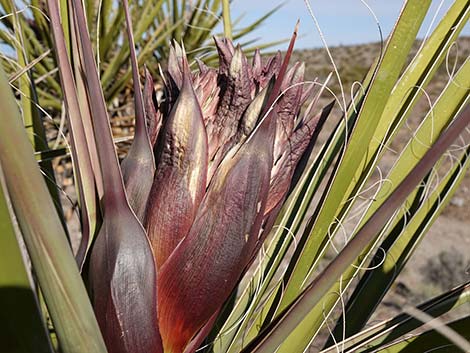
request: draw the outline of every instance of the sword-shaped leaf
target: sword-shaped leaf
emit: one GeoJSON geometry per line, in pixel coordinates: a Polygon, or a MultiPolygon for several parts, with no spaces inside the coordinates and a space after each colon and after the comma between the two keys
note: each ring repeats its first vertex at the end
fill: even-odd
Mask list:
{"type": "Polygon", "coordinates": [[[256,339],[255,339],[241,352],[248,353],[274,352],[297,325],[301,323],[304,318],[320,301],[343,273],[360,254],[367,245],[371,242],[397,209],[420,182],[451,144],[470,123],[470,107],[467,106],[435,143],[394,191],[357,233],[330,264],[296,297],[294,301],[273,320],[256,339]]]}
{"type": "Polygon", "coordinates": [[[0,285],[0,301],[2,308],[0,315],[1,328],[0,333],[0,341],[3,349],[10,353],[28,353],[32,352],[43,353],[52,353],[53,351],[34,287],[32,283],[17,239],[21,237],[7,194],[2,171],[0,166],[0,285]]]}
{"type": "Polygon", "coordinates": [[[67,111],[66,115],[71,137],[71,148],[75,177],[77,184],[81,213],[82,240],[76,255],[77,263],[81,269],[97,228],[96,221],[97,215],[96,186],[91,157],[85,129],[84,116],[88,107],[80,105],[79,94],[79,86],[78,89],[72,71],[72,67],[68,58],[65,40],[60,20],[59,10],[55,1],[48,2],[51,19],[51,26],[59,71],[64,94],[64,100],[67,111]]]}
{"type": "Polygon", "coordinates": [[[442,323],[429,324],[433,329],[411,337],[406,337],[380,350],[374,350],[378,353],[416,353],[438,351],[445,353],[464,353],[470,351],[470,343],[467,341],[470,340],[470,330],[468,329],[470,325],[470,316],[466,316],[446,324],[442,323]],[[450,336],[442,334],[450,331],[454,333],[450,336]]]}
{"type": "MultiPolygon", "coordinates": [[[[339,206],[343,201],[352,174],[359,167],[363,156],[378,124],[380,116],[403,66],[406,62],[408,52],[414,42],[422,20],[430,3],[429,1],[407,1],[404,6],[399,19],[386,45],[383,57],[380,61],[375,74],[366,95],[345,150],[328,186],[323,196],[324,200],[317,208],[315,215],[308,224],[302,236],[302,246],[296,249],[295,259],[290,262],[285,280],[287,284],[283,293],[281,303],[277,311],[282,311],[297,294],[315,259],[319,255],[322,244],[327,241],[330,230],[339,206]]],[[[293,348],[289,345],[285,345],[287,351],[293,348]]],[[[301,340],[295,339],[295,342],[300,344],[301,340]]]]}
{"type": "Polygon", "coordinates": [[[98,331],[98,327],[74,258],[60,220],[57,214],[45,182],[33,154],[33,150],[25,132],[14,97],[2,70],[0,68],[0,97],[2,97],[3,111],[0,117],[1,126],[8,126],[8,129],[0,129],[0,161],[5,178],[5,182],[23,237],[56,331],[63,353],[107,352],[103,340],[98,331]]]}
{"type": "MultiPolygon", "coordinates": [[[[345,309],[349,317],[347,326],[344,331],[347,338],[362,329],[393,283],[427,231],[451,197],[468,167],[468,150],[463,155],[456,158],[456,163],[430,192],[428,197],[424,198],[417,196],[416,192],[410,195],[407,202],[415,207],[408,207],[398,213],[391,229],[382,235],[383,240],[379,247],[387,254],[383,264],[364,274],[351,295],[345,309]],[[461,177],[456,169],[460,169],[461,177]],[[363,306],[367,302],[367,309],[363,306]]],[[[416,141],[434,142],[440,134],[452,120],[455,115],[469,100],[468,96],[469,92],[467,88],[470,83],[470,60],[466,62],[454,76],[455,82],[459,82],[459,86],[450,81],[442,91],[440,96],[415,132],[415,138],[407,143],[403,148],[399,159],[395,163],[386,177],[390,181],[392,186],[382,188],[376,193],[377,201],[365,215],[362,224],[373,214],[373,210],[381,204],[386,196],[398,183],[426,152],[427,147],[416,141]]],[[[338,336],[343,334],[341,318],[332,332],[338,336]]],[[[348,279],[356,276],[357,269],[351,268],[343,275],[348,279]]],[[[382,254],[378,253],[370,258],[379,259],[382,254]]],[[[364,267],[364,263],[357,262],[356,267],[364,267]]],[[[346,279],[343,284],[347,283],[346,279]]]]}
{"type": "MultiPolygon", "coordinates": [[[[352,336],[341,342],[341,346],[345,353],[352,353],[357,352],[368,353],[375,352],[377,348],[390,343],[422,326],[422,322],[406,313],[401,313],[393,318],[383,321],[352,336]]],[[[467,282],[425,302],[415,308],[431,316],[436,317],[449,313],[462,305],[470,303],[470,282],[467,282]]],[[[326,349],[322,350],[322,353],[336,353],[338,348],[334,345],[326,349]]]]}
{"type": "Polygon", "coordinates": [[[155,170],[155,166],[153,153],[145,120],[144,104],[140,84],[137,59],[132,31],[132,24],[129,11],[128,0],[123,0],[127,29],[127,35],[130,48],[130,55],[134,88],[135,118],[135,127],[134,140],[128,153],[121,165],[122,174],[129,202],[131,207],[134,211],[141,222],[143,221],[146,202],[151,188],[155,170]]]}
{"type": "Polygon", "coordinates": [[[156,304],[156,274],[152,252],[144,230],[128,203],[114,146],[110,127],[90,40],[88,35],[83,6],[81,1],[73,1],[73,9],[79,30],[81,47],[83,51],[84,67],[87,73],[86,88],[90,103],[95,136],[100,136],[101,143],[98,151],[104,184],[103,215],[103,223],[91,252],[89,276],[91,295],[96,315],[109,352],[144,353],[162,353],[160,337],[157,329],[156,304]]]}

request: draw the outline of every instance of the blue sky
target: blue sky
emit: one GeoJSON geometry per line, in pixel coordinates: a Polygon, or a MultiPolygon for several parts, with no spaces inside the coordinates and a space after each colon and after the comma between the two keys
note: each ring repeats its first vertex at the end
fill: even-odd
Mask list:
{"type": "MultiPolygon", "coordinates": [[[[378,41],[380,37],[375,20],[365,5],[359,0],[310,0],[311,6],[319,22],[328,45],[332,46],[373,42],[378,41]]],[[[297,43],[296,48],[309,48],[322,46],[320,38],[303,0],[287,0],[282,8],[276,13],[260,28],[250,38],[260,37],[262,42],[272,41],[290,36],[297,19],[301,20],[300,32],[301,36],[297,43]]],[[[241,24],[247,24],[260,17],[268,10],[283,2],[278,0],[232,0],[232,18],[244,15],[241,24]]],[[[379,21],[385,37],[390,33],[403,5],[403,0],[366,0],[367,4],[372,8],[379,21]]],[[[438,14],[442,16],[451,4],[453,0],[433,0],[425,22],[419,36],[424,37],[432,18],[442,2],[442,6],[438,14]]],[[[464,33],[470,36],[470,26],[466,26],[464,33]]]]}

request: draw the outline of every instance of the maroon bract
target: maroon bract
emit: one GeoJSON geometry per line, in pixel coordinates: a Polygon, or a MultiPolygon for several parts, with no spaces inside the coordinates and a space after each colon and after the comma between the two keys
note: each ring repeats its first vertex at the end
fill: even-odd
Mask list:
{"type": "Polygon", "coordinates": [[[189,78],[189,66],[185,70],[181,91],[176,102],[169,115],[157,145],[157,161],[158,167],[149,196],[144,224],[153,248],[158,269],[167,259],[181,240],[188,234],[205,191],[208,166],[207,137],[200,108],[189,78]]]}

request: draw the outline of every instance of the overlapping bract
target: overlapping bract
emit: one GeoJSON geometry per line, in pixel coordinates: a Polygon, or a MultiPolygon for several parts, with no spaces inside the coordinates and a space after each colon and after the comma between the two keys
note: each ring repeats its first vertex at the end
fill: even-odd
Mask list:
{"type": "MultiPolygon", "coordinates": [[[[283,60],[280,53],[270,58],[263,64],[260,53],[256,52],[251,65],[241,49],[225,39],[215,39],[220,58],[218,69],[210,68],[198,61],[199,70],[192,73],[182,48],[176,43],[171,51],[169,64],[163,75],[165,86],[164,100],[157,104],[152,88],[152,80],[148,72],[143,95],[149,138],[154,149],[156,169],[152,185],[145,205],[139,204],[135,212],[139,214],[144,209],[143,222],[153,253],[156,268],[157,308],[156,329],[160,334],[164,353],[181,353],[193,350],[196,335],[220,309],[238,282],[268,233],[291,186],[291,181],[301,158],[315,137],[315,129],[319,120],[325,118],[331,110],[331,105],[314,115],[314,107],[318,97],[313,98],[314,85],[303,83],[304,65],[299,63],[287,70],[292,44],[283,60]],[[308,100],[309,104],[306,110],[301,109],[308,100]]],[[[130,173],[126,185],[139,185],[137,173],[130,173]]],[[[130,205],[135,205],[134,192],[128,192],[130,205]]],[[[116,308],[116,312],[127,312],[121,308],[116,308]]],[[[147,182],[139,181],[146,188],[147,182]]]]}

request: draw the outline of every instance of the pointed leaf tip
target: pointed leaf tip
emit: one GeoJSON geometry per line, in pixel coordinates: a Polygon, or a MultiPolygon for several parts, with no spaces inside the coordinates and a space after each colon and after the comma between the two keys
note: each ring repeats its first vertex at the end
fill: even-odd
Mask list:
{"type": "Polygon", "coordinates": [[[274,103],[281,92],[281,86],[287,71],[287,69],[294,47],[297,36],[297,32],[298,24],[297,24],[291,39],[283,61],[281,66],[273,89],[271,93],[264,111],[263,114],[267,112],[274,103]]]}
{"type": "Polygon", "coordinates": [[[131,17],[127,0],[123,0],[127,34],[129,45],[134,91],[135,124],[134,139],[130,149],[126,157],[121,164],[121,169],[129,203],[140,221],[142,222],[144,217],[145,206],[152,183],[155,170],[155,166],[152,148],[149,139],[149,135],[145,118],[145,113],[144,104],[140,81],[137,56],[135,50],[134,38],[133,38],[131,17]]]}

